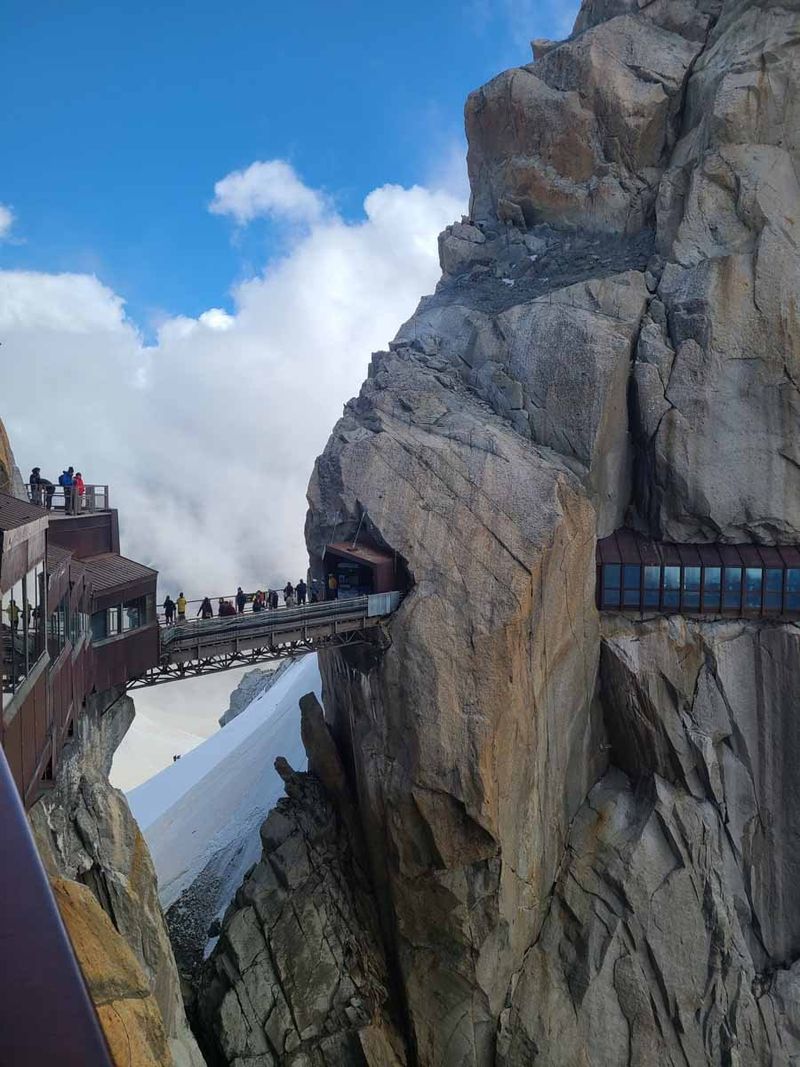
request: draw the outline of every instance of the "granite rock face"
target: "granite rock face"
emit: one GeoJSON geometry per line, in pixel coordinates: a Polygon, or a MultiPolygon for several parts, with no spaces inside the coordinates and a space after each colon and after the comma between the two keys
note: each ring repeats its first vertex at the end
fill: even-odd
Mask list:
{"type": "Polygon", "coordinates": [[[502,1067],[542,1062],[551,1065],[681,1063],[794,1065],[800,1057],[797,1020],[800,1009],[800,919],[796,891],[800,844],[794,831],[800,812],[800,794],[795,775],[800,729],[794,710],[800,677],[800,632],[797,627],[734,622],[698,624],[674,618],[634,624],[624,620],[609,621],[603,643],[601,683],[614,768],[593,789],[576,819],[543,932],[528,955],[502,1023],[498,1049],[502,1067]]]}
{"type": "Polygon", "coordinates": [[[639,489],[640,505],[652,529],[680,540],[703,539],[795,541],[800,537],[800,447],[796,430],[800,408],[800,366],[799,258],[800,62],[797,37],[800,7],[797,3],[728,2],[689,82],[679,139],[658,192],[658,242],[667,261],[634,370],[639,413],[635,425],[642,444],[639,489]]]}
{"type": "Polygon", "coordinates": [[[250,1067],[351,1065],[355,1067],[406,1067],[403,1043],[386,1008],[389,999],[387,972],[374,897],[365,867],[364,845],[346,785],[344,770],[315,698],[305,698],[303,731],[311,764],[317,773],[295,773],[282,758],[275,765],[285,781],[286,794],[262,826],[263,857],[246,878],[223,921],[220,939],[201,982],[196,1009],[199,1030],[204,1034],[210,1063],[246,1064],[250,1067]]]}
{"type": "MultiPolygon", "coordinates": [[[[201,1067],[204,1063],[186,1020],[177,968],[158,899],[156,874],[145,842],[122,794],[107,781],[113,755],[133,719],[134,707],[130,697],[111,692],[90,698],[87,710],[77,719],[75,740],[65,752],[54,787],[31,808],[29,818],[40,855],[51,878],[62,880],[71,894],[79,891],[70,887],[76,882],[89,888],[122,941],[129,947],[140,967],[160,1015],[169,1050],[163,1061],[166,1067],[201,1067]]],[[[105,952],[114,959],[118,942],[116,938],[106,946],[105,952]]],[[[99,938],[103,930],[96,922],[92,928],[99,938]]],[[[127,965],[123,959],[118,965],[124,970],[127,965]]]]}
{"type": "MultiPolygon", "coordinates": [[[[568,42],[534,42],[535,63],[504,74],[471,96],[466,109],[472,201],[470,215],[441,234],[442,281],[385,352],[374,355],[367,382],[338,423],[311,479],[306,535],[315,577],[324,578],[326,543],[358,535],[391,552],[409,595],[369,645],[321,655],[326,719],[337,744],[368,858],[394,1015],[408,1061],[422,1067],[758,1065],[800,1063],[800,914],[793,891],[797,881],[797,627],[787,624],[605,618],[602,630],[594,605],[594,540],[625,522],[655,537],[768,543],[800,541],[797,274],[800,3],[754,0],[586,0],[568,42]]],[[[334,1052],[319,1063],[350,1063],[334,1052]]]]}

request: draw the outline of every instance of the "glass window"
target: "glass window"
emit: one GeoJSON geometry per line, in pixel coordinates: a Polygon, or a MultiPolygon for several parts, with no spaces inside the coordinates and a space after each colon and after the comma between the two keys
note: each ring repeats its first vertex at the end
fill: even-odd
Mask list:
{"type": "Polygon", "coordinates": [[[721,604],[721,583],[722,573],[720,567],[705,567],[703,573],[703,610],[707,612],[719,612],[721,604]]]}
{"type": "Polygon", "coordinates": [[[143,624],[144,608],[143,598],[126,602],[122,608],[122,627],[124,633],[138,628],[143,624]]]}
{"type": "Polygon", "coordinates": [[[104,639],[108,636],[107,625],[107,613],[104,611],[99,611],[91,614],[91,630],[93,641],[100,641],[104,639]]]}
{"type": "Polygon", "coordinates": [[[641,572],[641,567],[637,565],[625,565],[623,568],[623,598],[622,603],[624,607],[639,607],[641,602],[640,598],[641,572]]]}
{"type": "Polygon", "coordinates": [[[741,610],[742,569],[737,567],[725,567],[723,579],[723,608],[730,610],[741,610]]]}
{"type": "Polygon", "coordinates": [[[746,609],[752,611],[761,611],[761,606],[762,587],[763,577],[763,569],[759,567],[748,567],[745,571],[745,594],[744,601],[746,609]]]}
{"type": "Polygon", "coordinates": [[[700,606],[700,588],[701,568],[697,566],[684,567],[683,573],[682,600],[682,606],[684,610],[693,611],[698,611],[700,606]]]}
{"type": "Polygon", "coordinates": [[[24,607],[23,584],[21,580],[2,596],[3,675],[3,691],[12,695],[24,679],[28,671],[29,657],[26,638],[26,624],[24,607]]]}
{"type": "Polygon", "coordinates": [[[110,637],[120,633],[120,608],[116,606],[107,609],[107,636],[110,637]]]}
{"type": "Polygon", "coordinates": [[[765,571],[764,590],[764,610],[777,613],[781,612],[782,604],[783,570],[779,568],[769,568],[765,571]]]}
{"type": "Polygon", "coordinates": [[[784,604],[786,612],[800,612],[800,568],[788,568],[785,577],[785,599],[784,604]]]}
{"type": "Polygon", "coordinates": [[[663,598],[663,608],[678,608],[680,604],[680,586],[681,568],[678,566],[664,566],[664,573],[663,598]]]}
{"type": "Polygon", "coordinates": [[[51,659],[57,658],[67,641],[69,612],[66,594],[51,612],[49,622],[48,646],[51,659]]]}
{"type": "Polygon", "coordinates": [[[621,565],[608,564],[603,566],[603,584],[602,607],[607,608],[618,608],[620,604],[621,565]]]}
{"type": "Polygon", "coordinates": [[[644,566],[644,607],[658,608],[660,600],[661,572],[660,566],[644,566]]]}

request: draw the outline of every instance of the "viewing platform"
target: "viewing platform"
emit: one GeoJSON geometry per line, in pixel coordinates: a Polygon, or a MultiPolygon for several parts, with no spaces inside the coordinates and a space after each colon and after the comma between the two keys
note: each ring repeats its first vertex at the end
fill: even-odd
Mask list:
{"type": "Polygon", "coordinates": [[[326,648],[360,642],[366,632],[378,626],[399,607],[402,595],[398,590],[312,604],[211,619],[182,622],[160,628],[160,663],[131,682],[127,688],[135,689],[217,672],[237,667],[299,656],[326,648]]]}

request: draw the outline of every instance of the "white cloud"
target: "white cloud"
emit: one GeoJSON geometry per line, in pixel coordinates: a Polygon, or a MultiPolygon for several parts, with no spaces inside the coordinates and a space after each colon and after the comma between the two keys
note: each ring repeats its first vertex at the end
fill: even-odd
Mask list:
{"type": "Polygon", "coordinates": [[[322,218],[326,209],[326,198],[319,192],[310,188],[303,183],[290,164],[280,159],[263,162],[255,162],[244,170],[232,172],[215,184],[215,197],[208,209],[213,213],[232,216],[238,224],[245,224],[259,217],[271,217],[297,223],[313,224],[322,218]]]}
{"type": "Polygon", "coordinates": [[[307,218],[308,228],[295,233],[286,255],[233,291],[234,312],[212,307],[197,318],[173,317],[161,324],[156,344],[148,347],[125,314],[122,298],[89,275],[0,272],[0,355],[4,383],[2,412],[24,475],[36,464],[52,479],[71,463],[91,482],[110,483],[113,503],[121,509],[123,551],[161,569],[163,592],[181,587],[191,596],[228,593],[240,583],[247,587],[296,580],[306,567],[303,533],[305,492],[314,461],[347,400],[359,390],[372,351],[385,346],[425,292],[431,291],[438,278],[436,234],[465,209],[461,198],[444,191],[388,185],[369,193],[362,222],[347,223],[330,210],[307,218]]]}
{"type": "Polygon", "coordinates": [[[8,237],[14,222],[15,217],[12,209],[9,205],[0,204],[0,240],[4,240],[8,237]]]}

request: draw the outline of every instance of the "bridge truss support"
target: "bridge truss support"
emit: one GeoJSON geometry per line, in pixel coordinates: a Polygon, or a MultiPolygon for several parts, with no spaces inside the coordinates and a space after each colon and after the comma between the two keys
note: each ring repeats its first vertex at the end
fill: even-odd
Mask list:
{"type": "Polygon", "coordinates": [[[260,664],[286,659],[292,659],[328,648],[348,646],[364,643],[367,636],[363,630],[332,634],[322,637],[311,637],[281,644],[243,650],[227,650],[182,662],[165,661],[128,683],[126,690],[146,688],[161,684],[204,676],[242,667],[254,667],[260,664]]]}

